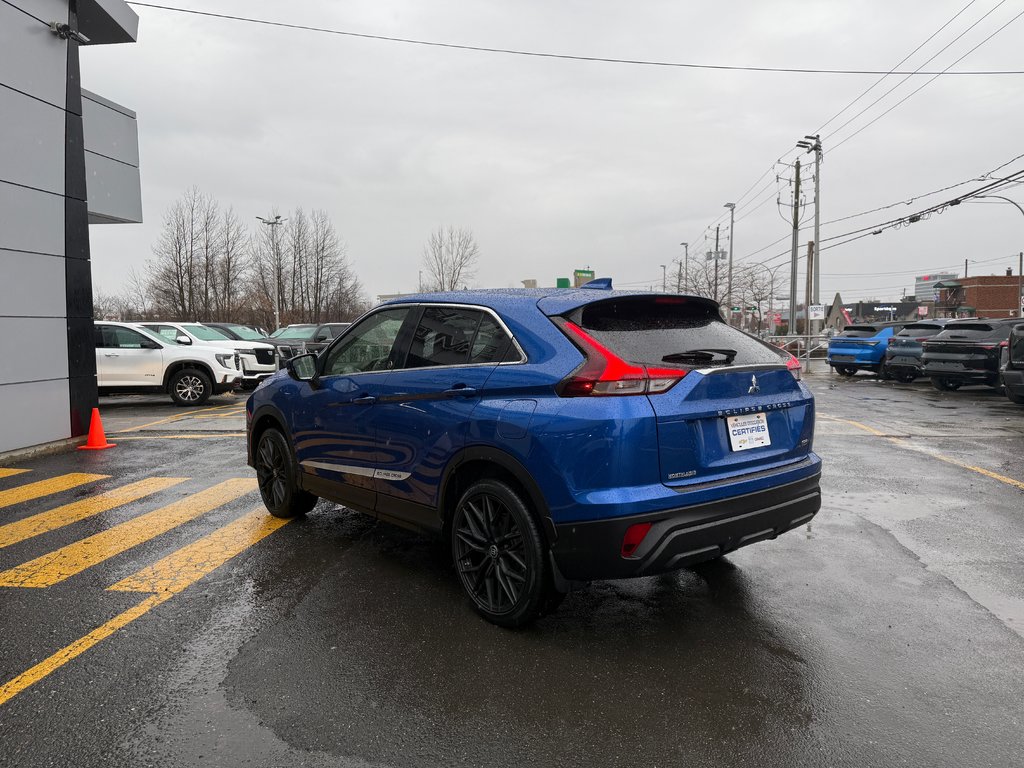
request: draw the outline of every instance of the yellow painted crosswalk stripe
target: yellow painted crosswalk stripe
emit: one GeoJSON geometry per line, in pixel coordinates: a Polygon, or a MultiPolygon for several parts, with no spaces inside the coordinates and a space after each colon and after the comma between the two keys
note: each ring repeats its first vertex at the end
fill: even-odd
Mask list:
{"type": "Polygon", "coordinates": [[[243,516],[203,538],[112,586],[110,590],[125,591],[150,591],[154,592],[138,604],[116,616],[88,634],[72,643],[0,686],[0,706],[24,690],[58,669],[130,623],[218,568],[232,558],[290,521],[268,516],[264,510],[258,509],[243,516]]]}
{"type": "Polygon", "coordinates": [[[166,593],[176,593],[181,591],[287,523],[289,520],[272,517],[261,507],[228,524],[214,532],[113,585],[108,589],[118,591],[166,593]]]}
{"type": "Polygon", "coordinates": [[[0,573],[0,586],[13,587],[47,587],[58,583],[92,566],[153,538],[256,489],[255,478],[235,478],[221,483],[159,509],[145,514],[30,561],[0,573]]]}
{"type": "Polygon", "coordinates": [[[0,508],[9,506],[45,496],[109,477],[105,475],[82,473],[71,473],[44,480],[30,483],[0,492],[0,508]]]}
{"type": "Polygon", "coordinates": [[[24,473],[30,471],[26,469],[5,468],[0,468],[0,479],[24,473]]]}
{"type": "Polygon", "coordinates": [[[77,640],[0,686],[0,705],[78,656],[129,623],[171,597],[170,593],[159,595],[152,595],[137,605],[118,615],[83,637],[77,640]]]}
{"type": "Polygon", "coordinates": [[[43,512],[5,525],[0,525],[0,549],[16,543],[82,520],[128,503],[183,482],[185,478],[158,478],[149,478],[133,483],[43,512]]]}

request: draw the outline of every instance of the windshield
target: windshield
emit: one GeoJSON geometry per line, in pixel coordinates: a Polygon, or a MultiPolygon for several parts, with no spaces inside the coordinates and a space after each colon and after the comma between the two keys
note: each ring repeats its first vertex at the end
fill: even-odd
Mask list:
{"type": "Polygon", "coordinates": [[[905,337],[922,338],[932,336],[942,331],[944,326],[932,323],[920,323],[907,326],[897,334],[900,337],[905,337]]]}
{"type": "Polygon", "coordinates": [[[839,334],[845,337],[871,337],[877,335],[879,331],[877,328],[867,325],[852,325],[847,327],[839,334]]]}
{"type": "Polygon", "coordinates": [[[301,325],[299,326],[289,326],[278,329],[271,335],[271,338],[284,339],[310,339],[316,327],[315,325],[301,325]]]}
{"type": "Polygon", "coordinates": [[[240,338],[244,340],[261,340],[265,338],[264,336],[251,328],[247,326],[230,324],[226,326],[232,332],[240,338]]]}
{"type": "Polygon", "coordinates": [[[231,337],[219,330],[210,327],[197,324],[183,324],[181,327],[189,333],[199,339],[205,341],[217,341],[230,340],[231,337]]]}
{"type": "Polygon", "coordinates": [[[952,323],[946,326],[941,334],[936,335],[940,339],[978,339],[993,336],[996,330],[991,324],[973,322],[971,323],[952,323]]]}

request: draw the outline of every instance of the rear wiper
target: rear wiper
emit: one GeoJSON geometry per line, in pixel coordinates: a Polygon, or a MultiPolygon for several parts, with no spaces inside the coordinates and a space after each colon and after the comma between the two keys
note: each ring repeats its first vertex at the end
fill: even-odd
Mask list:
{"type": "Polygon", "coordinates": [[[708,348],[706,349],[694,349],[683,352],[670,354],[663,357],[662,362],[674,363],[719,364],[730,365],[737,354],[737,350],[727,349],[708,348]],[[721,356],[725,359],[719,360],[715,359],[716,354],[721,356]]]}

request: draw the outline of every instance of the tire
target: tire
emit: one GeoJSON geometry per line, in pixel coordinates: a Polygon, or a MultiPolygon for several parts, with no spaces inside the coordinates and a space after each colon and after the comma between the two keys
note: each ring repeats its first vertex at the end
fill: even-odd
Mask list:
{"type": "Polygon", "coordinates": [[[940,391],[956,391],[961,387],[961,383],[940,377],[931,377],[931,382],[934,388],[940,391]]]}
{"type": "Polygon", "coordinates": [[[318,497],[298,488],[296,468],[288,442],[280,431],[274,428],[268,428],[260,436],[254,456],[258,485],[263,502],[271,515],[280,518],[291,518],[305,514],[315,506],[318,497]]]}
{"type": "Polygon", "coordinates": [[[1024,395],[1019,395],[1012,393],[1009,389],[1005,389],[1005,393],[1008,399],[1013,403],[1020,405],[1024,405],[1024,395]]]}
{"type": "Polygon", "coordinates": [[[183,406],[197,406],[207,401],[212,393],[212,383],[208,375],[199,369],[184,369],[173,374],[168,383],[169,394],[176,405],[183,406]]]}
{"type": "Polygon", "coordinates": [[[851,367],[838,365],[834,367],[836,373],[842,376],[849,377],[855,375],[856,369],[851,367]]]}
{"type": "Polygon", "coordinates": [[[881,380],[885,381],[890,380],[894,377],[891,371],[886,365],[882,364],[882,365],[876,367],[875,372],[879,376],[881,380]]]}
{"type": "Polygon", "coordinates": [[[451,526],[452,557],[463,588],[477,613],[490,622],[508,628],[522,627],[556,608],[564,596],[554,588],[547,545],[532,513],[518,493],[501,481],[488,479],[476,482],[467,489],[456,505],[451,526]]]}

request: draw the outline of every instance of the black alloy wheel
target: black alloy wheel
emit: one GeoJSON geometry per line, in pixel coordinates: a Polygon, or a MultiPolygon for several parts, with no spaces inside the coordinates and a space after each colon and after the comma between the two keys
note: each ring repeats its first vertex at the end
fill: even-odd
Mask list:
{"type": "Polygon", "coordinates": [[[496,480],[483,480],[475,483],[465,492],[457,505],[451,526],[453,558],[463,587],[477,612],[489,621],[503,627],[521,627],[556,607],[563,596],[554,590],[547,555],[547,549],[535,520],[518,493],[506,484],[496,480]]]}
{"type": "Polygon", "coordinates": [[[956,391],[961,387],[961,383],[956,381],[941,377],[931,377],[931,382],[934,388],[940,391],[956,391]]]}
{"type": "Polygon", "coordinates": [[[264,503],[271,515],[281,518],[290,518],[307,513],[316,505],[317,497],[298,488],[296,480],[296,472],[288,444],[281,432],[271,427],[261,434],[255,454],[255,465],[259,490],[264,503]]]}

